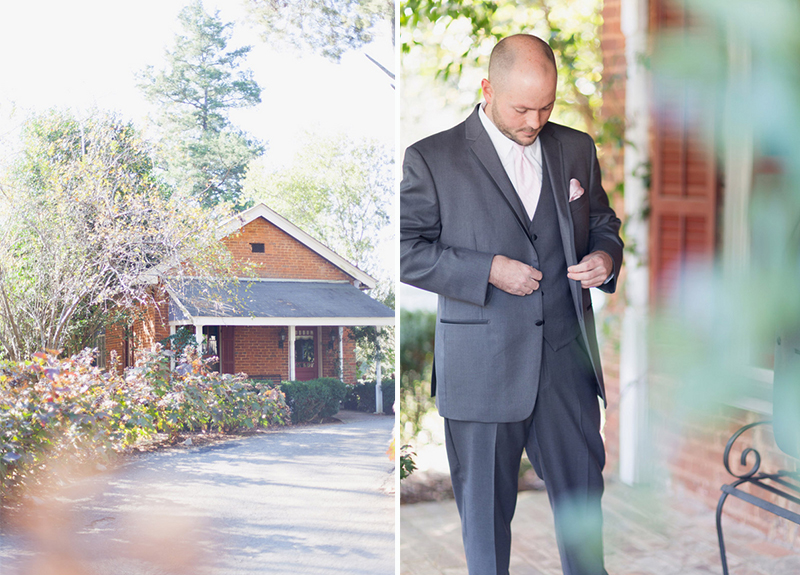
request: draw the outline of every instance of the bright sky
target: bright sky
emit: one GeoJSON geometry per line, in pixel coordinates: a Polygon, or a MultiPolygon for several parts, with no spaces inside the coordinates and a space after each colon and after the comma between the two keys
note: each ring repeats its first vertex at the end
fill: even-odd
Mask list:
{"type": "MultiPolygon", "coordinates": [[[[7,145],[27,116],[53,107],[70,108],[79,113],[93,106],[116,112],[142,126],[151,107],[138,89],[136,75],[148,65],[163,67],[165,48],[172,47],[174,35],[180,30],[176,16],[188,0],[138,0],[130,3],[105,0],[0,0],[0,138],[7,145]]],[[[390,79],[364,56],[364,51],[390,69],[394,68],[393,49],[389,32],[365,49],[347,54],[339,65],[312,55],[299,56],[289,49],[279,53],[263,42],[257,30],[242,21],[247,17],[241,0],[206,0],[203,5],[208,13],[218,9],[223,20],[237,22],[229,49],[248,44],[254,46],[246,62],[262,89],[262,103],[254,109],[235,111],[234,122],[268,144],[267,157],[271,164],[288,163],[304,132],[323,134],[343,131],[355,136],[373,137],[388,145],[394,145],[394,94],[390,79]]]]}

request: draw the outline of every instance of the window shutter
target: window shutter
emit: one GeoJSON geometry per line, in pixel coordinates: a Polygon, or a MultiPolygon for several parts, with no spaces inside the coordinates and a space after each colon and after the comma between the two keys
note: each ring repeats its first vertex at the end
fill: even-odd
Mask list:
{"type": "MultiPolygon", "coordinates": [[[[688,263],[713,257],[716,245],[719,178],[712,142],[708,140],[708,135],[713,133],[713,115],[702,103],[691,99],[687,89],[682,94],[671,90],[669,96],[659,98],[660,94],[654,94],[655,108],[652,124],[652,171],[649,251],[650,255],[650,285],[652,302],[660,302],[682,280],[688,263]]],[[[688,25],[683,11],[673,3],[667,4],[662,0],[653,3],[653,29],[684,28],[688,25]]]]}

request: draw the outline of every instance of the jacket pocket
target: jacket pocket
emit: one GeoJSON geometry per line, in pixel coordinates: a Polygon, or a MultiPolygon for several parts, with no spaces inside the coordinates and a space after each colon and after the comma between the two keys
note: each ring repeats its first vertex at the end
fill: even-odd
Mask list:
{"type": "Polygon", "coordinates": [[[573,213],[582,209],[589,205],[589,199],[587,194],[584,195],[577,199],[569,202],[570,211],[573,213]]]}
{"type": "Polygon", "coordinates": [[[481,319],[467,320],[439,318],[439,322],[443,324],[471,325],[484,325],[489,323],[490,319],[481,319]]]}

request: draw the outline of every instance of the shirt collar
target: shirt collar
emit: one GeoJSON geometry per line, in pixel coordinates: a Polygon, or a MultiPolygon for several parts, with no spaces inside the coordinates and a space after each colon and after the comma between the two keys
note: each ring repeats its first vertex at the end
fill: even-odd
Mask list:
{"type": "MultiPolygon", "coordinates": [[[[500,131],[484,111],[486,104],[484,101],[479,107],[479,117],[493,144],[500,158],[503,159],[507,158],[511,153],[514,146],[514,142],[500,131]]],[[[537,168],[541,169],[542,161],[541,143],[538,136],[533,143],[525,147],[525,155],[534,162],[537,168]]]]}

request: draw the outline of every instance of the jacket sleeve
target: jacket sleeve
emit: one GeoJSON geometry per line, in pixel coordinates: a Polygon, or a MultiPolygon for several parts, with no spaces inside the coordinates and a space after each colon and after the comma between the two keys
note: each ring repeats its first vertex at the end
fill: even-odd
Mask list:
{"type": "Polygon", "coordinates": [[[403,178],[400,185],[400,278],[402,282],[448,297],[482,306],[486,304],[489,293],[488,280],[494,254],[446,245],[440,241],[442,223],[440,199],[436,181],[422,153],[413,147],[407,149],[403,164],[403,178]]]}
{"type": "Polygon", "coordinates": [[[602,291],[614,294],[621,269],[624,245],[619,233],[621,222],[609,204],[608,197],[602,186],[601,174],[595,145],[591,137],[586,136],[590,143],[590,154],[592,165],[589,187],[590,199],[590,214],[589,253],[596,251],[603,251],[609,254],[613,261],[613,276],[611,280],[597,288],[602,291]]]}

